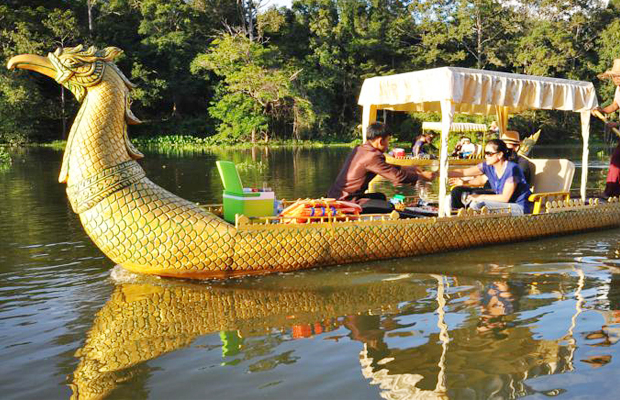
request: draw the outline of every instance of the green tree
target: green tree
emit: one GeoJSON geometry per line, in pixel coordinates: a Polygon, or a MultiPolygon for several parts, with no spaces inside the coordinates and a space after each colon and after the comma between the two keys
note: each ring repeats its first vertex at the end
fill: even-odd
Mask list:
{"type": "Polygon", "coordinates": [[[420,2],[412,6],[416,19],[420,21],[419,27],[420,33],[420,44],[418,56],[426,61],[430,66],[453,65],[467,66],[482,69],[504,69],[508,67],[507,55],[511,53],[513,40],[518,33],[520,27],[518,14],[514,11],[513,6],[497,0],[440,0],[420,2]]]}
{"type": "Polygon", "coordinates": [[[507,67],[506,56],[511,53],[513,40],[519,29],[518,19],[511,6],[497,0],[459,0],[457,4],[454,35],[461,43],[460,44],[473,59],[473,66],[478,69],[497,68],[503,68],[507,67]]]}
{"type": "Polygon", "coordinates": [[[457,65],[467,58],[467,53],[460,45],[459,38],[455,36],[455,15],[457,8],[453,0],[436,0],[432,1],[425,1],[415,2],[410,5],[410,9],[418,23],[418,29],[419,45],[415,49],[414,57],[421,59],[421,64],[427,67],[434,67],[450,65],[457,65]]]}
{"type": "MultiPolygon", "coordinates": [[[[523,30],[516,40],[517,44],[512,55],[513,72],[581,80],[593,80],[598,83],[595,77],[597,55],[596,41],[604,27],[608,13],[599,1],[581,0],[568,0],[560,3],[547,0],[522,1],[523,6],[519,11],[523,18],[523,30]]],[[[569,135],[579,139],[579,121],[575,114],[540,112],[519,117],[524,125],[541,127],[545,133],[542,141],[554,141],[556,137],[565,137],[569,135]]]]}
{"type": "MultiPolygon", "coordinates": [[[[268,137],[291,138],[321,138],[330,133],[350,138],[361,118],[357,100],[362,82],[367,77],[449,65],[500,70],[595,81],[601,88],[601,98],[610,99],[614,87],[594,79],[596,74],[606,70],[620,54],[618,0],[611,0],[607,6],[600,0],[521,0],[508,2],[497,0],[295,0],[291,8],[263,8],[263,0],[5,0],[0,7],[0,54],[4,60],[19,53],[45,54],[57,47],[79,44],[122,47],[126,54],[118,60],[119,66],[138,87],[133,93],[135,113],[148,123],[135,129],[151,133],[154,129],[148,122],[157,122],[157,130],[205,135],[216,133],[227,140],[244,140],[254,132],[268,137]]],[[[44,140],[61,137],[62,123],[78,103],[58,101],[58,87],[48,79],[24,72],[10,72],[0,68],[0,141],[44,140]]],[[[545,126],[569,129],[575,121],[559,120],[564,114],[544,120],[545,126]]],[[[541,124],[537,115],[523,117],[526,124],[541,124]]],[[[406,119],[388,114],[394,125],[406,119]]]]}
{"type": "Polygon", "coordinates": [[[194,72],[211,71],[222,79],[219,93],[210,108],[210,114],[221,121],[217,131],[224,137],[240,140],[255,139],[256,133],[261,133],[266,140],[272,135],[283,137],[301,137],[300,127],[306,124],[301,121],[312,117],[311,106],[295,92],[292,83],[300,71],[292,71],[283,64],[281,55],[276,48],[267,45],[259,39],[252,40],[242,32],[236,33],[224,33],[213,42],[213,46],[209,52],[199,55],[192,64],[194,72]],[[225,110],[232,106],[238,106],[249,115],[244,116],[242,112],[225,110]]]}
{"type": "Polygon", "coordinates": [[[376,25],[371,27],[370,9],[366,2],[361,0],[338,1],[330,0],[300,0],[293,5],[297,26],[305,28],[308,39],[303,41],[305,48],[304,55],[300,55],[299,64],[304,70],[302,85],[318,112],[319,129],[342,135],[352,132],[358,110],[356,99],[364,77],[380,73],[386,73],[390,70],[381,59],[385,58],[385,52],[373,35],[381,31],[376,25]],[[374,32],[368,33],[374,28],[374,32]]]}
{"type": "Polygon", "coordinates": [[[263,109],[258,102],[240,92],[235,92],[231,93],[222,93],[216,97],[218,100],[212,102],[209,111],[212,117],[218,119],[220,123],[217,128],[218,135],[216,137],[217,141],[228,142],[239,142],[246,141],[251,138],[255,142],[255,132],[267,132],[269,128],[268,119],[263,112],[263,109]]]}
{"type": "MultiPolygon", "coordinates": [[[[54,9],[42,22],[44,26],[48,29],[53,39],[54,44],[58,47],[65,47],[77,45],[76,41],[79,37],[78,24],[77,19],[71,10],[66,10],[54,9]]],[[[68,132],[67,125],[66,92],[64,86],[60,85],[61,110],[62,130],[62,139],[66,138],[68,132]]]]}
{"type": "Polygon", "coordinates": [[[210,83],[193,77],[190,71],[190,64],[194,57],[207,49],[216,30],[226,23],[237,24],[236,2],[232,0],[174,0],[170,1],[156,0],[110,0],[99,5],[95,22],[96,32],[95,38],[101,46],[114,44],[124,49],[127,57],[119,62],[120,67],[129,72],[132,80],[139,87],[132,93],[137,104],[136,111],[147,123],[140,130],[149,132],[153,129],[148,122],[153,121],[158,123],[158,128],[170,129],[195,134],[204,134],[209,128],[209,120],[204,109],[209,97],[213,95],[217,81],[210,83]]]}
{"type": "MultiPolygon", "coordinates": [[[[620,2],[610,2],[607,11],[606,17],[604,21],[607,25],[600,34],[597,39],[596,46],[598,58],[598,62],[596,68],[596,72],[601,73],[610,68],[613,64],[614,59],[620,58],[620,2]]],[[[604,102],[610,102],[613,97],[615,86],[609,81],[604,81],[594,80],[600,86],[599,93],[600,99],[604,102]]]]}
{"type": "Polygon", "coordinates": [[[517,41],[517,45],[513,54],[513,61],[515,66],[525,73],[536,74],[574,79],[592,79],[592,71],[596,61],[595,47],[597,38],[604,27],[605,11],[599,1],[583,0],[570,0],[560,3],[547,0],[525,1],[520,14],[524,16],[523,31],[517,41]]]}
{"type": "MultiPolygon", "coordinates": [[[[11,71],[1,68],[0,74],[0,141],[15,143],[20,143],[33,138],[37,140],[62,136],[58,122],[62,120],[62,110],[59,106],[57,85],[47,79],[36,74],[11,71]]],[[[0,20],[2,28],[0,32],[0,55],[6,60],[15,55],[25,53],[46,54],[62,43],[68,44],[72,40],[77,40],[80,33],[73,25],[75,21],[70,10],[64,11],[54,8],[45,8],[42,4],[35,8],[20,4],[12,7],[0,6],[0,20]],[[68,33],[71,28],[74,32],[68,33]]],[[[57,3],[52,1],[48,3],[52,6],[57,3]]]]}
{"type": "Polygon", "coordinates": [[[556,76],[559,74],[566,74],[570,65],[570,61],[576,54],[569,32],[563,29],[560,23],[551,21],[537,21],[531,28],[529,34],[520,38],[516,47],[514,63],[523,73],[527,74],[545,76],[556,76]]]}

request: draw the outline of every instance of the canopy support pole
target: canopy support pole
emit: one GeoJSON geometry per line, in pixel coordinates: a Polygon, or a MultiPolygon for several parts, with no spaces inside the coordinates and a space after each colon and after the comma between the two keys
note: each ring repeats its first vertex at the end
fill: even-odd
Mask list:
{"type": "Polygon", "coordinates": [[[580,191],[581,198],[585,203],[586,197],[586,192],[588,172],[589,143],[590,121],[590,110],[580,112],[583,143],[582,162],[581,182],[580,191]]]}
{"type": "Polygon", "coordinates": [[[442,120],[440,156],[439,197],[439,217],[446,217],[445,202],[447,201],[446,194],[446,190],[448,179],[448,138],[455,111],[454,104],[449,100],[441,100],[442,120]]]}
{"type": "Polygon", "coordinates": [[[366,132],[369,125],[376,122],[377,112],[377,105],[363,105],[362,128],[362,143],[366,143],[366,132]]]}
{"type": "Polygon", "coordinates": [[[507,131],[508,117],[508,111],[507,107],[503,106],[495,106],[496,117],[499,130],[499,134],[498,137],[502,137],[501,136],[505,131],[507,131]]]}

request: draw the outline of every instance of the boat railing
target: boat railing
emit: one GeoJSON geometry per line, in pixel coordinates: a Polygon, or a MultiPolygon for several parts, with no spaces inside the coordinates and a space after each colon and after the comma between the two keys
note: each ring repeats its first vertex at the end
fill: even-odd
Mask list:
{"type": "MultiPolygon", "coordinates": [[[[355,222],[382,222],[398,220],[400,216],[396,210],[391,213],[348,215],[313,217],[302,217],[272,216],[250,217],[243,215],[238,215],[235,224],[237,227],[251,225],[264,225],[273,226],[273,224],[284,225],[294,225],[325,224],[355,222]]],[[[223,209],[222,204],[196,204],[202,209],[221,217],[223,214],[223,209]]],[[[284,207],[295,203],[295,201],[282,200],[284,207]]],[[[418,218],[427,220],[430,218],[418,218]]]]}
{"type": "MultiPolygon", "coordinates": [[[[259,229],[271,229],[275,227],[284,228],[295,228],[304,227],[311,228],[340,226],[354,224],[371,225],[383,225],[387,222],[391,222],[411,224],[431,224],[441,220],[477,219],[511,217],[511,212],[510,208],[491,210],[484,207],[480,210],[466,209],[460,209],[454,214],[448,217],[423,216],[418,218],[401,218],[397,210],[390,213],[328,216],[319,217],[279,216],[250,217],[243,215],[236,215],[235,228],[255,230],[259,229]]],[[[591,198],[586,201],[579,199],[570,199],[547,201],[538,215],[591,209],[600,205],[603,206],[607,203],[600,203],[598,198],[591,198]]],[[[222,204],[198,204],[199,207],[218,216],[222,216],[222,204]]],[[[610,206],[620,202],[619,198],[613,197],[606,200],[610,206]]],[[[525,217],[536,217],[537,215],[531,214],[525,217]]]]}
{"type": "MultiPolygon", "coordinates": [[[[258,227],[262,226],[271,227],[275,225],[289,227],[305,227],[332,226],[336,224],[340,225],[350,223],[375,223],[380,225],[389,221],[396,221],[400,219],[398,211],[392,211],[391,213],[375,214],[370,214],[327,216],[315,217],[281,216],[250,217],[243,215],[238,215],[235,222],[236,228],[258,227]]],[[[425,223],[435,222],[435,217],[417,218],[416,220],[425,223]]]]}
{"type": "MultiPolygon", "coordinates": [[[[585,201],[581,199],[573,199],[550,201],[545,202],[545,213],[554,213],[570,211],[574,211],[591,208],[599,205],[599,198],[590,198],[585,201]]],[[[608,198],[608,203],[618,203],[618,198],[614,197],[608,198]]]]}

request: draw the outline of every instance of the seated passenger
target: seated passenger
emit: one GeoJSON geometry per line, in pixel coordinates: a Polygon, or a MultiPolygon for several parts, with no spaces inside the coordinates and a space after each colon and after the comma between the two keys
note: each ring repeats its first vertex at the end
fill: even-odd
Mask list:
{"type": "Polygon", "coordinates": [[[526,181],[522,170],[516,163],[508,160],[510,153],[505,143],[497,138],[488,142],[485,148],[485,162],[469,168],[450,170],[447,176],[454,177],[464,177],[485,175],[493,193],[473,194],[467,195],[466,203],[471,201],[470,208],[479,209],[485,206],[491,210],[510,208],[512,215],[519,215],[531,212],[532,204],[528,199],[531,193],[530,188],[526,181]]]}
{"type": "Polygon", "coordinates": [[[424,133],[417,136],[412,147],[412,155],[415,157],[424,158],[435,158],[437,157],[430,153],[430,149],[437,149],[432,145],[433,135],[430,133],[424,133]]]}
{"type": "Polygon", "coordinates": [[[389,146],[391,134],[382,123],[377,122],[367,126],[367,141],[354,149],[347,158],[335,182],[327,193],[327,197],[339,200],[352,201],[361,205],[364,212],[379,212],[385,208],[384,212],[388,212],[393,208],[387,200],[385,195],[380,193],[365,193],[371,180],[377,175],[384,177],[396,185],[408,183],[413,184],[420,178],[427,180],[432,180],[436,174],[429,171],[423,171],[416,167],[404,167],[388,164],[385,160],[385,153],[389,146]]]}
{"type": "Polygon", "coordinates": [[[458,153],[459,158],[467,158],[476,153],[477,148],[475,144],[470,142],[472,141],[467,137],[462,137],[460,143],[462,144],[458,153]]]}
{"type": "Polygon", "coordinates": [[[462,148],[462,144],[464,137],[461,137],[455,146],[452,153],[451,154],[452,157],[458,157],[460,153],[462,148]]]}
{"type": "Polygon", "coordinates": [[[493,194],[495,193],[490,187],[487,177],[484,175],[480,175],[468,180],[457,178],[451,178],[449,181],[450,185],[454,186],[450,192],[450,197],[451,201],[450,205],[453,210],[467,207],[463,202],[463,200],[468,194],[493,194]]]}
{"type": "MultiPolygon", "coordinates": [[[[507,131],[502,134],[502,139],[511,153],[507,160],[517,163],[523,172],[527,184],[531,188],[533,184],[533,179],[535,175],[535,165],[525,157],[519,155],[518,152],[520,148],[520,137],[518,131],[507,131]]],[[[492,194],[493,192],[487,182],[486,176],[482,175],[466,182],[468,186],[457,186],[452,189],[451,194],[451,208],[454,209],[464,208],[466,206],[462,203],[463,193],[492,194]]],[[[463,185],[464,181],[456,179],[449,182],[454,185],[463,185]]]]}

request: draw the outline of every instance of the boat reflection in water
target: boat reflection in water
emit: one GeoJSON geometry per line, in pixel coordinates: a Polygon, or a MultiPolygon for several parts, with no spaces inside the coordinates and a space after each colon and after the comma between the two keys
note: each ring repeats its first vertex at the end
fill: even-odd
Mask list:
{"type": "MultiPolygon", "coordinates": [[[[390,399],[419,398],[488,398],[496,395],[503,398],[519,397],[537,392],[526,384],[526,380],[543,375],[572,371],[576,346],[573,331],[584,300],[580,293],[586,283],[584,272],[571,267],[575,278],[569,288],[563,287],[566,283],[552,274],[521,277],[518,283],[503,275],[501,267],[486,265],[479,275],[466,277],[449,277],[431,274],[386,274],[363,272],[344,283],[338,275],[318,271],[300,279],[272,277],[260,282],[253,280],[208,285],[139,277],[137,282],[119,283],[107,303],[97,314],[83,346],[78,352],[79,364],[73,375],[72,389],[75,398],[101,398],[140,373],[140,364],[164,354],[188,346],[201,335],[220,333],[224,362],[250,348],[249,338],[271,334],[275,331],[286,332],[285,340],[294,340],[335,330],[362,344],[362,352],[350,356],[359,358],[361,373],[371,385],[379,385],[382,397],[390,399]],[[543,338],[536,325],[546,312],[542,310],[564,295],[574,301],[572,316],[553,339],[543,338]],[[527,319],[519,313],[525,308],[531,312],[527,319]],[[554,293],[558,296],[535,296],[541,293],[554,293]]],[[[600,332],[591,332],[592,340],[612,340],[600,332]]],[[[283,364],[297,362],[294,358],[277,361],[283,364]]],[[[545,391],[547,395],[560,393],[562,389],[545,391]]],[[[605,363],[604,356],[591,363],[605,363]]]]}

